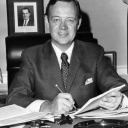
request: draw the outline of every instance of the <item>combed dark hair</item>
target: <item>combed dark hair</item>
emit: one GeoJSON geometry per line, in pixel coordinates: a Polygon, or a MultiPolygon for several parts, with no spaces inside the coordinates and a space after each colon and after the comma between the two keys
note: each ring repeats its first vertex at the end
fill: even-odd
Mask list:
{"type": "Polygon", "coordinates": [[[29,14],[30,12],[29,8],[25,7],[23,9],[22,7],[21,14],[23,10],[28,10],[29,14]]]}
{"type": "Polygon", "coordinates": [[[49,16],[49,10],[50,6],[55,4],[57,1],[68,2],[74,2],[77,8],[78,18],[81,18],[82,17],[81,12],[80,6],[78,1],[76,0],[50,0],[46,8],[46,11],[45,15],[49,16]]]}

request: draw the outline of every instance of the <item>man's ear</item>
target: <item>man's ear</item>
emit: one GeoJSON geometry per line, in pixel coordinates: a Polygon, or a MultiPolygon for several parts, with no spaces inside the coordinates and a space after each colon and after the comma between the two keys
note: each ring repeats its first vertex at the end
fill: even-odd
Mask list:
{"type": "Polygon", "coordinates": [[[78,21],[77,30],[78,30],[81,24],[82,20],[82,19],[81,17],[78,21]]]}
{"type": "Polygon", "coordinates": [[[48,16],[45,15],[45,23],[47,28],[49,29],[49,25],[48,16]]]}

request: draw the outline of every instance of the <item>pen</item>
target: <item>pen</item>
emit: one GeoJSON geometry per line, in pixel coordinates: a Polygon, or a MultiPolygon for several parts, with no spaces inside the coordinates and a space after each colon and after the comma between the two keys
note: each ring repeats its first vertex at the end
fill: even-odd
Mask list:
{"type": "MultiPolygon", "coordinates": [[[[57,84],[55,85],[60,92],[63,93],[61,89],[59,88],[57,84]]],[[[74,110],[75,109],[76,111],[76,108],[73,103],[74,110]]]]}
{"type": "Polygon", "coordinates": [[[57,86],[59,85],[55,85],[60,92],[63,93],[62,90],[57,86]]]}

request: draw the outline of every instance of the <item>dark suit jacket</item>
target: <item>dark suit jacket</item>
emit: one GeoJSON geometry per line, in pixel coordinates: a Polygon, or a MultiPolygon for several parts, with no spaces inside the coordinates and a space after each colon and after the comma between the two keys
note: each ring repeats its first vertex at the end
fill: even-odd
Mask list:
{"type": "MultiPolygon", "coordinates": [[[[61,73],[57,58],[49,40],[48,42],[43,45],[36,46],[28,49],[23,52],[22,55],[22,62],[21,67],[19,72],[12,83],[9,91],[9,95],[7,99],[7,104],[12,104],[14,103],[21,106],[26,107],[32,102],[37,99],[47,100],[51,101],[60,93],[56,87],[55,88],[56,83],[64,93],[65,91],[62,82],[61,73]]],[[[118,75],[110,64],[106,63],[106,61],[104,57],[104,51],[102,47],[98,45],[91,43],[84,42],[76,40],[71,59],[69,71],[68,81],[67,88],[66,92],[70,93],[74,99],[77,107],[80,107],[91,98],[97,95],[96,91],[98,87],[99,88],[103,91],[109,90],[109,89],[123,84],[127,82],[126,81],[120,77],[118,75]],[[85,84],[85,83],[87,79],[92,79],[92,82],[86,85],[85,84]]],[[[128,94],[128,86],[122,90],[127,96],[128,94]]]]}
{"type": "MultiPolygon", "coordinates": [[[[34,21],[31,17],[28,22],[27,26],[34,26],[34,21]]],[[[18,26],[23,26],[24,20],[18,22],[18,26]]]]}

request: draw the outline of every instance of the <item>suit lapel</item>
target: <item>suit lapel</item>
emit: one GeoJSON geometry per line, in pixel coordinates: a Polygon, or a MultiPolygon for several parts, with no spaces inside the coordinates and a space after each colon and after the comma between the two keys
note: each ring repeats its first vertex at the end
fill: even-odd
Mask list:
{"type": "Polygon", "coordinates": [[[65,91],[62,81],[61,73],[58,61],[55,53],[51,45],[51,44],[50,42],[45,50],[47,51],[47,56],[46,54],[47,60],[47,64],[51,70],[51,74],[52,74],[56,81],[56,83],[60,88],[63,92],[65,91]]]}
{"type": "Polygon", "coordinates": [[[72,55],[70,63],[69,73],[68,76],[68,80],[66,92],[69,92],[70,89],[74,80],[78,70],[81,62],[80,61],[79,56],[81,53],[78,45],[76,41],[75,43],[72,55]]]}
{"type": "Polygon", "coordinates": [[[51,70],[51,73],[55,79],[57,84],[63,92],[69,92],[73,82],[75,78],[78,71],[79,67],[81,63],[80,58],[79,58],[81,53],[80,50],[77,40],[75,43],[71,59],[70,64],[68,78],[67,88],[65,91],[62,80],[61,73],[58,61],[55,53],[51,45],[51,42],[49,41],[46,46],[43,50],[44,51],[46,56],[47,64],[51,70]]]}

